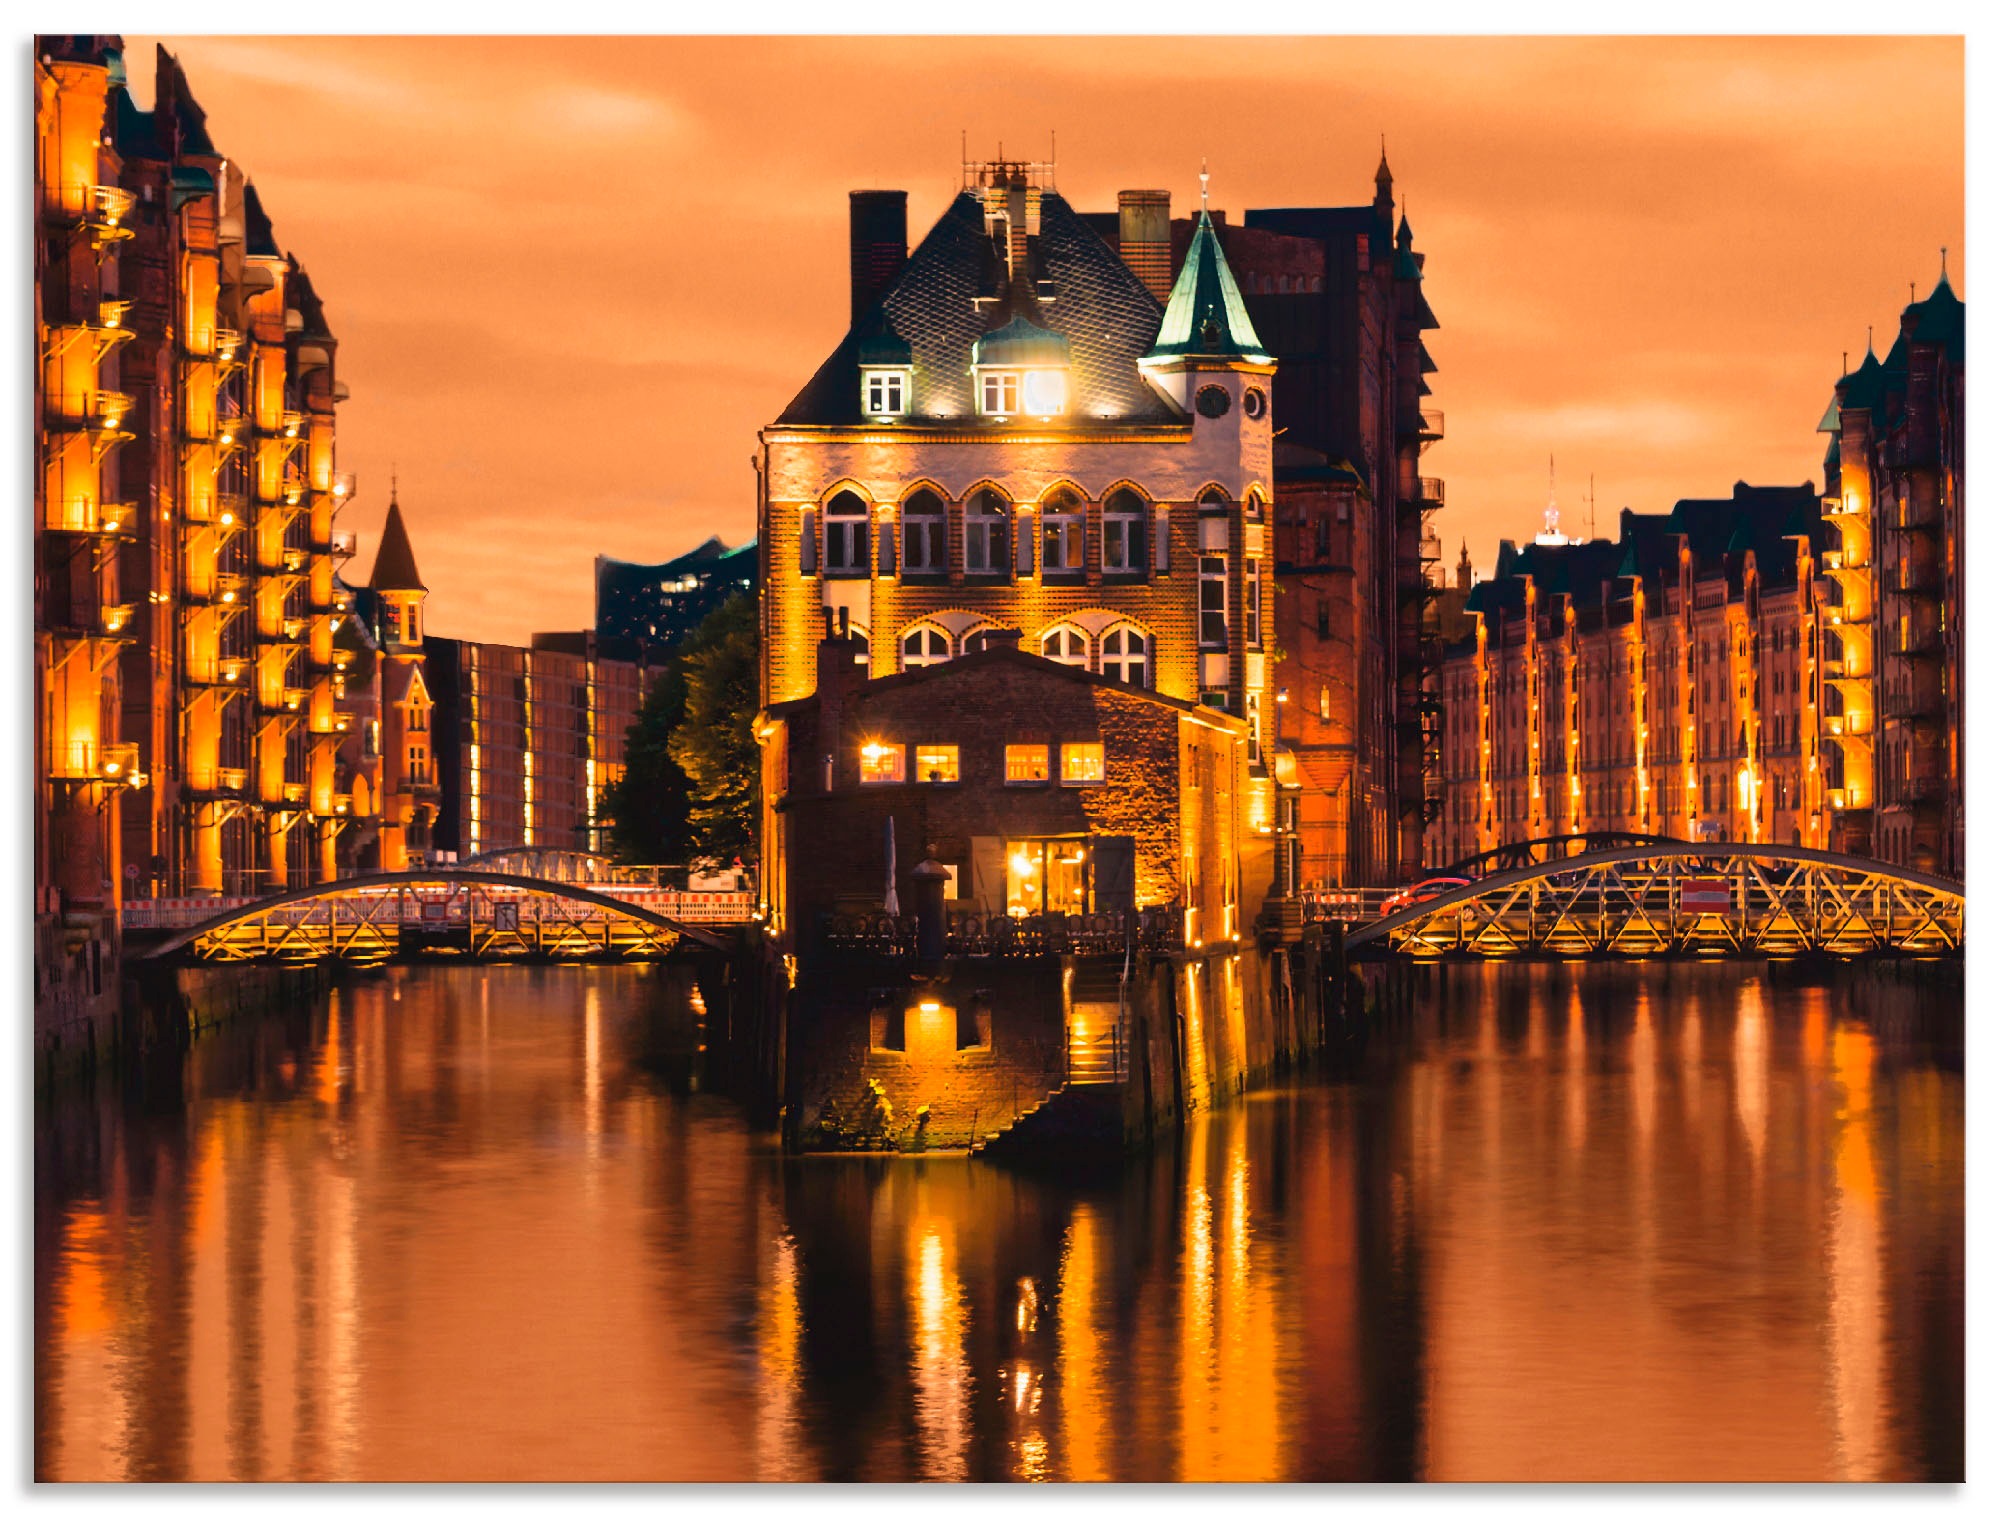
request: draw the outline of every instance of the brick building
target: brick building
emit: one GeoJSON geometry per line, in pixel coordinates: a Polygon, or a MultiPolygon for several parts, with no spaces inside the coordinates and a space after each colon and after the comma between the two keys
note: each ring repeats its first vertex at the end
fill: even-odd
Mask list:
{"type": "Polygon", "coordinates": [[[654,675],[645,663],[603,656],[594,633],[536,634],[528,647],[430,637],[425,644],[425,680],[437,704],[433,744],[440,801],[432,845],[462,860],[506,848],[533,847],[584,852],[602,851],[606,838],[598,817],[603,790],[624,775],[626,736],[654,675]]]}
{"type": "Polygon", "coordinates": [[[1493,577],[1470,588],[1464,607],[1471,631],[1448,650],[1443,668],[1446,801],[1428,848],[1433,867],[1521,838],[1607,831],[1826,847],[1829,826],[1818,656],[1821,628],[1813,571],[1823,530],[1813,486],[1758,488],[1739,483],[1728,499],[1681,501],[1665,515],[1622,512],[1619,540],[1501,546],[1493,577]]]}
{"type": "Polygon", "coordinates": [[[757,726],[764,757],[763,883],[771,927],[786,940],[808,938],[826,912],[882,910],[886,892],[886,828],[894,819],[898,902],[914,900],[911,872],[931,854],[951,871],[957,910],[1014,916],[1172,908],[1180,913],[1177,936],[1196,946],[1240,937],[1268,885],[1269,853],[1243,828],[1241,796],[1249,778],[1243,725],[1214,709],[1026,653],[1015,629],[995,629],[978,648],[951,661],[869,679],[861,639],[833,637],[819,643],[815,694],[766,708],[757,726]],[[1103,838],[1124,840],[1104,854],[1103,838]]]}
{"type": "Polygon", "coordinates": [[[354,482],[335,468],[336,343],[306,271],[280,248],[254,187],[213,141],[178,63],[162,49],[155,58],[154,109],[140,111],[128,90],[118,38],[41,39],[37,151],[45,226],[57,251],[42,282],[42,528],[66,545],[43,624],[85,651],[58,659],[45,733],[62,785],[112,762],[147,785],[123,804],[117,851],[145,890],[179,895],[244,893],[333,876],[345,817],[335,801],[337,564],[352,542],[332,525],[354,482]]]}
{"type": "Polygon", "coordinates": [[[1266,734],[1273,648],[1268,595],[1272,360],[1259,341],[1206,210],[1164,305],[1139,271],[1075,214],[1032,164],[982,165],[915,252],[905,253],[902,191],[854,194],[852,328],[806,387],[761,438],[759,520],[762,698],[775,705],[812,693],[815,647],[827,616],[866,641],[871,672],[880,677],[956,658],[987,628],[1023,628],[1029,651],[1230,715],[1248,726],[1245,826],[1268,833],[1275,819],[1266,734]]]}
{"type": "Polygon", "coordinates": [[[1943,276],[1928,298],[1908,304],[1887,357],[1878,361],[1871,346],[1860,367],[1840,380],[1820,429],[1830,436],[1825,462],[1824,513],[1830,529],[1823,565],[1829,633],[1826,710],[1830,726],[1829,787],[1843,808],[1834,820],[1840,848],[1958,876],[1964,873],[1964,679],[1963,602],[1965,451],[1964,306],[1943,276]]]}

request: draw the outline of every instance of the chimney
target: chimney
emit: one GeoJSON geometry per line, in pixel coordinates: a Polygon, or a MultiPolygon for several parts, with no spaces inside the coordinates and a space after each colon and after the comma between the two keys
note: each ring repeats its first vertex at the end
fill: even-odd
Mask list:
{"type": "Polygon", "coordinates": [[[1018,651],[1023,635],[1019,628],[986,628],[978,634],[976,652],[1018,651]]]}
{"type": "MultiPolygon", "coordinates": [[[[831,632],[818,644],[816,669],[817,735],[822,767],[827,776],[826,788],[831,790],[843,768],[840,758],[844,712],[848,701],[869,679],[864,643],[843,629],[836,635],[831,632]]],[[[835,620],[831,611],[827,612],[830,627],[835,620]]]]}
{"type": "Polygon", "coordinates": [[[850,242],[851,322],[857,321],[901,271],[907,257],[907,192],[899,190],[850,191],[850,242]]]}
{"type": "Polygon", "coordinates": [[[1171,293],[1173,278],[1170,213],[1170,192],[1163,190],[1120,190],[1119,195],[1119,249],[1121,257],[1150,292],[1164,304],[1171,293]]]}

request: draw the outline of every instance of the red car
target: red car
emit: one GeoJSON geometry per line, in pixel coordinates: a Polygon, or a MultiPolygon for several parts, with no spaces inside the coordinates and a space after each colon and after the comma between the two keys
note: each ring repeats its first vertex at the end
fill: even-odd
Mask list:
{"type": "Polygon", "coordinates": [[[1422,880],[1390,896],[1385,903],[1381,915],[1388,916],[1431,900],[1449,892],[1473,884],[1471,879],[1454,876],[1437,876],[1422,880]]]}

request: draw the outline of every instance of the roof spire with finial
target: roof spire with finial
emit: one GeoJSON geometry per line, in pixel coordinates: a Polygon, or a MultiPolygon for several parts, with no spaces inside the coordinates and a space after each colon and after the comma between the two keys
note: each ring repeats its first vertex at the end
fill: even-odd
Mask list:
{"type": "Polygon", "coordinates": [[[1209,202],[1209,180],[1210,176],[1206,158],[1204,154],[1199,175],[1201,186],[1201,200],[1204,213],[1207,211],[1209,202]]]}

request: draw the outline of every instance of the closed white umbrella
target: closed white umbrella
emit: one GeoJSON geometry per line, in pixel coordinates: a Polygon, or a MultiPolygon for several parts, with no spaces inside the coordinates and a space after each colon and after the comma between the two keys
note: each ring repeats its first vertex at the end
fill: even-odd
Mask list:
{"type": "Polygon", "coordinates": [[[896,887],[896,842],[894,817],[890,815],[885,820],[886,879],[885,884],[884,912],[890,916],[900,916],[900,907],[896,887]]]}

